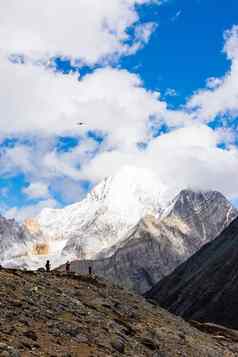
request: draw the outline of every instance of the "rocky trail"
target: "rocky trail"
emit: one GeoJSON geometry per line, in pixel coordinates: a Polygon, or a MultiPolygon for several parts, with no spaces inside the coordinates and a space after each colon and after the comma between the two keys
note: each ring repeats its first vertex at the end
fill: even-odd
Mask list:
{"type": "Polygon", "coordinates": [[[92,278],[85,275],[64,274],[59,272],[43,273],[0,269],[0,356],[19,357],[40,356],[71,357],[77,356],[84,357],[135,356],[156,357],[202,357],[229,357],[238,356],[238,342],[232,333],[220,339],[213,335],[212,329],[205,333],[149,302],[125,289],[106,282],[100,278],[92,278]]]}

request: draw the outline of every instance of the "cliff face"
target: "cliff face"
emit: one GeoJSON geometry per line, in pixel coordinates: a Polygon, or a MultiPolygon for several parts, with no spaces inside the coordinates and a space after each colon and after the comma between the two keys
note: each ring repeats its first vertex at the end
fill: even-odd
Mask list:
{"type": "Polygon", "coordinates": [[[72,263],[72,269],[77,272],[83,272],[87,271],[89,264],[97,274],[105,277],[128,287],[140,293],[147,291],[161,279],[173,271],[179,265],[187,259],[198,250],[206,243],[216,238],[219,233],[237,216],[237,210],[233,208],[223,195],[216,191],[206,192],[196,192],[184,190],[175,198],[163,213],[159,219],[154,216],[147,216],[138,223],[130,232],[126,238],[110,248],[106,253],[112,257],[104,258],[102,253],[98,255],[98,259],[89,261],[76,261],[72,263]]]}
{"type": "Polygon", "coordinates": [[[46,357],[54,356],[61,357],[71,356],[76,357],[104,357],[108,356],[149,357],[176,357],[180,356],[199,357],[236,357],[238,352],[237,335],[232,331],[226,331],[220,327],[210,328],[208,333],[202,333],[191,325],[159,308],[146,302],[142,297],[137,296],[98,278],[93,279],[82,275],[66,275],[55,272],[45,273],[24,272],[15,270],[0,270],[0,355],[4,356],[25,357],[41,356],[46,357]],[[216,336],[219,329],[219,337],[216,336]]]}
{"type": "Polygon", "coordinates": [[[2,265],[3,261],[5,263],[22,255],[25,255],[28,250],[28,246],[34,239],[32,235],[25,229],[18,224],[12,219],[9,220],[0,215],[0,260],[2,265]]]}
{"type": "Polygon", "coordinates": [[[198,252],[187,261],[176,269],[172,274],[165,278],[151,289],[145,296],[156,301],[162,306],[177,314],[189,319],[195,319],[201,321],[209,321],[222,324],[234,328],[238,328],[238,306],[237,302],[238,290],[238,219],[235,219],[222,233],[218,238],[206,245],[198,252]]]}

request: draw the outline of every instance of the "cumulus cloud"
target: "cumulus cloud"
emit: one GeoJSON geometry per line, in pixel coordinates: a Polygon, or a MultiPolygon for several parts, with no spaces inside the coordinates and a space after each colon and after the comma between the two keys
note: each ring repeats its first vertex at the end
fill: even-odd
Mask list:
{"type": "Polygon", "coordinates": [[[83,62],[93,64],[110,56],[130,53],[132,48],[140,47],[141,43],[146,42],[153,28],[147,24],[143,25],[139,23],[139,17],[136,9],[136,5],[142,5],[154,2],[160,3],[156,0],[112,0],[108,1],[88,0],[67,0],[69,1],[47,0],[36,1],[26,0],[7,0],[1,8],[0,19],[1,26],[0,31],[0,49],[4,52],[11,54],[13,53],[22,54],[29,57],[38,58],[60,56],[71,58],[72,60],[79,59],[83,62]],[[128,29],[134,26],[136,32],[136,36],[128,34],[128,29]]]}
{"type": "Polygon", "coordinates": [[[48,187],[45,183],[41,182],[32,182],[31,184],[23,189],[22,192],[30,198],[33,199],[44,199],[49,197],[49,194],[48,187]]]}
{"type": "Polygon", "coordinates": [[[143,88],[143,84],[139,77],[125,70],[113,69],[108,67],[94,71],[79,81],[76,75],[63,76],[57,73],[32,65],[13,64],[0,60],[0,74],[5,86],[0,86],[0,101],[1,113],[0,122],[2,130],[0,135],[44,135],[79,135],[86,130],[98,130],[110,133],[113,143],[127,139],[131,142],[143,140],[146,135],[146,128],[148,116],[162,113],[167,105],[158,100],[158,93],[148,92],[143,88]],[[84,122],[86,126],[80,127],[76,124],[80,121],[84,122]],[[124,135],[126,129],[129,135],[124,135]]]}
{"type": "MultiPolygon", "coordinates": [[[[153,2],[149,0],[113,0],[100,2],[93,0],[71,0],[66,3],[54,0],[37,2],[9,0],[0,15],[1,24],[0,35],[0,75],[3,83],[0,87],[1,127],[0,139],[3,143],[7,136],[17,138],[14,145],[1,148],[0,163],[0,174],[7,177],[22,172],[30,184],[22,191],[28,198],[38,200],[37,204],[20,208],[14,207],[5,211],[8,217],[14,216],[20,220],[36,214],[44,207],[55,207],[59,203],[49,194],[51,185],[67,204],[80,199],[84,193],[84,179],[94,184],[106,176],[113,174],[126,164],[153,169],[164,184],[168,186],[172,194],[185,187],[220,190],[230,197],[238,197],[235,179],[238,166],[238,153],[235,145],[236,133],[226,126],[214,130],[206,125],[219,115],[231,120],[238,112],[238,89],[237,85],[238,65],[238,26],[226,32],[224,50],[231,63],[231,70],[221,78],[208,78],[206,87],[195,93],[184,107],[177,110],[170,110],[158,92],[146,90],[140,76],[124,70],[105,65],[112,57],[133,53],[148,41],[154,29],[154,23],[141,24],[135,6],[153,2]],[[73,61],[79,60],[88,64],[104,62],[104,68],[98,69],[79,79],[77,74],[63,75],[44,65],[44,57],[66,56],[73,61]],[[68,151],[58,150],[57,142],[61,136],[72,136],[77,139],[77,144],[68,151]],[[23,54],[27,58],[43,60],[42,66],[31,61],[11,63],[6,54],[23,54]],[[159,131],[164,125],[167,132],[155,138],[152,126],[159,131]],[[100,135],[101,141],[89,136],[89,132],[100,135]],[[79,126],[80,121],[85,125],[79,126]]],[[[175,95],[171,89],[166,95],[175,95]]]]}
{"type": "Polygon", "coordinates": [[[238,80],[237,82],[238,74],[238,26],[234,26],[233,28],[225,33],[225,42],[224,51],[231,62],[231,67],[229,72],[222,78],[210,78],[207,82],[207,88],[200,90],[192,96],[187,104],[187,108],[190,110],[194,110],[193,117],[197,120],[208,122],[212,120],[218,115],[225,116],[232,118],[238,115],[238,80]]]}
{"type": "Polygon", "coordinates": [[[21,207],[11,207],[10,209],[6,209],[4,212],[4,216],[9,219],[15,218],[14,219],[20,222],[24,222],[26,219],[34,217],[40,213],[44,208],[57,208],[58,206],[58,202],[53,199],[49,199],[47,200],[43,200],[38,202],[38,203],[21,207]]]}
{"type": "Polygon", "coordinates": [[[168,199],[171,199],[180,189],[187,188],[206,190],[218,190],[231,197],[236,197],[238,193],[236,179],[236,173],[238,169],[238,154],[237,149],[222,150],[217,146],[221,139],[219,133],[211,129],[205,125],[194,125],[189,127],[180,128],[154,139],[145,151],[138,151],[130,152],[119,150],[104,152],[94,158],[82,173],[96,181],[101,180],[105,175],[105,173],[113,175],[118,169],[126,164],[138,167],[146,167],[151,169],[157,174],[159,179],[169,188],[168,193],[168,199]]]}

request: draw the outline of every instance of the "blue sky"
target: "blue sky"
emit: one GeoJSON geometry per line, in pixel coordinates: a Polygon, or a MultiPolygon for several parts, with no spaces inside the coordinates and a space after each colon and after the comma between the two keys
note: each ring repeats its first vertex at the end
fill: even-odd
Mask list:
{"type": "Polygon", "coordinates": [[[191,1],[182,0],[180,1],[169,1],[158,10],[153,7],[144,12],[144,16],[158,23],[158,28],[152,36],[150,43],[141,51],[135,56],[127,58],[124,60],[122,65],[132,68],[140,65],[139,72],[143,78],[148,88],[159,88],[159,90],[165,92],[167,88],[174,88],[178,94],[176,101],[176,106],[185,102],[186,97],[191,95],[193,91],[204,86],[205,80],[210,76],[220,77],[228,70],[229,66],[225,56],[222,52],[224,31],[232,27],[237,21],[237,15],[238,5],[235,0],[227,1],[222,0],[218,2],[214,0],[202,1],[193,0],[191,1]]]}
{"type": "MultiPolygon", "coordinates": [[[[155,140],[161,153],[164,149],[169,158],[179,151],[181,166],[171,165],[170,169],[160,167],[164,181],[171,182],[175,169],[186,173],[178,188],[184,185],[198,187],[219,189],[237,204],[238,198],[234,182],[229,182],[229,175],[234,177],[232,167],[236,168],[237,118],[238,108],[232,103],[226,104],[229,89],[235,99],[238,94],[234,88],[238,80],[236,70],[230,71],[237,64],[236,41],[237,34],[235,30],[228,36],[231,40],[224,38],[225,31],[233,29],[238,22],[238,4],[236,0],[168,0],[160,5],[148,0],[145,5],[128,6],[128,13],[120,7],[123,0],[115,0],[116,10],[100,9],[97,19],[92,19],[92,31],[98,31],[97,24],[98,18],[108,16],[107,21],[120,23],[122,15],[129,17],[122,33],[135,33],[138,25],[153,24],[142,28],[151,33],[145,38],[134,36],[123,43],[120,33],[110,30],[115,36],[119,50],[114,50],[114,42],[103,37],[95,40],[91,47],[84,43],[82,31],[79,40],[77,32],[64,41],[60,25],[58,33],[35,33],[23,3],[20,9],[21,15],[14,24],[10,23],[13,30],[5,35],[1,51],[8,58],[20,58],[25,60],[5,63],[1,67],[8,65],[13,81],[0,91],[6,114],[2,113],[7,129],[1,134],[1,150],[2,166],[0,182],[1,202],[1,211],[8,216],[20,214],[20,218],[36,213],[44,206],[60,207],[82,198],[89,189],[105,175],[111,174],[124,163],[141,161],[135,150],[148,152],[148,162],[152,162],[155,167],[161,165],[162,157],[156,165],[155,140]],[[144,130],[139,123],[135,134],[131,124],[123,126],[119,137],[118,130],[121,114],[132,118],[136,108],[141,114],[144,130]],[[181,135],[181,142],[194,135],[199,144],[191,150],[175,146],[181,135]],[[220,91],[216,91],[217,85],[209,89],[206,84],[210,77],[223,81],[232,71],[232,84],[219,83],[220,91]],[[205,152],[200,151],[199,136],[207,137],[206,148],[211,161],[201,162],[205,152]],[[220,172],[220,168],[226,162],[227,175],[218,180],[214,179],[220,172]],[[117,103],[120,96],[120,85],[123,92],[128,91],[123,103],[117,103]],[[81,130],[76,124],[86,118],[87,127],[81,130]],[[155,116],[154,127],[147,133],[149,124],[155,116]],[[210,101],[215,103],[209,108],[209,90],[214,92],[210,101]],[[131,106],[141,101],[142,109],[131,106]],[[126,136],[131,133],[123,144],[123,129],[126,136]],[[196,183],[196,169],[201,173],[196,183]],[[192,157],[195,167],[189,170],[192,157]],[[224,53],[223,48],[227,42],[229,48],[224,53]],[[202,98],[194,94],[202,90],[202,98]],[[129,51],[138,42],[138,49],[129,51]],[[137,22],[133,22],[132,14],[137,16],[137,22]],[[27,26],[27,30],[21,33],[21,27],[27,26]],[[155,99],[156,92],[160,93],[160,99],[155,99]],[[69,128],[65,123],[72,117],[69,128]],[[128,102],[128,96],[135,96],[128,102]],[[190,111],[190,97],[193,103],[190,111]],[[193,124],[198,125],[196,133],[193,124]],[[224,102],[224,108],[218,106],[224,102]],[[109,86],[108,93],[104,87],[109,86]],[[158,141],[163,135],[163,141],[158,141]],[[113,167],[112,172],[107,167],[113,167]],[[99,103],[103,96],[104,101],[99,103]]],[[[67,29],[84,18],[73,19],[74,1],[68,1],[69,13],[65,13],[65,25],[67,29]]],[[[39,6],[44,10],[44,2],[32,9],[32,23],[39,6]]],[[[56,28],[62,21],[59,13],[59,23],[53,17],[51,26],[56,28]]],[[[90,20],[85,31],[85,35],[91,31],[90,20]]],[[[11,22],[10,11],[6,15],[11,22]]]]}

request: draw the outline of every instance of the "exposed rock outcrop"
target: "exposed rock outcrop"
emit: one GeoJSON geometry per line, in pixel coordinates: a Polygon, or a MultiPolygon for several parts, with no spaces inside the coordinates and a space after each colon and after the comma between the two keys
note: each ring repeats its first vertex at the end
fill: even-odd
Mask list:
{"type": "Polygon", "coordinates": [[[21,256],[21,255],[25,255],[28,250],[28,244],[34,240],[33,236],[13,219],[7,219],[0,215],[0,258],[1,264],[6,263],[11,260],[21,256]]]}

